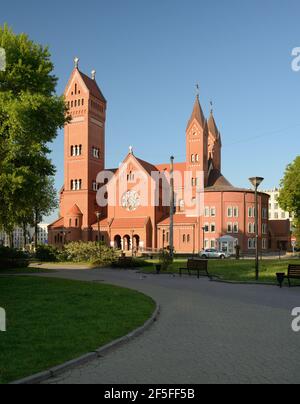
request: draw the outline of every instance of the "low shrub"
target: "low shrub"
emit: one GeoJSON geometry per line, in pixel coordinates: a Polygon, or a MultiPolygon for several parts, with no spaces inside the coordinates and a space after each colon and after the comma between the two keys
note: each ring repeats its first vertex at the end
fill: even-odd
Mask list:
{"type": "Polygon", "coordinates": [[[59,260],[78,263],[83,262],[88,262],[94,265],[107,265],[111,263],[116,260],[116,254],[115,250],[107,246],[103,242],[100,247],[99,243],[91,242],[83,243],[85,242],[73,242],[65,245],[64,250],[60,253],[59,260]]]}
{"type": "Polygon", "coordinates": [[[159,258],[159,262],[162,271],[166,271],[169,269],[173,262],[173,258],[171,256],[170,250],[168,249],[164,249],[160,250],[159,258]]]}
{"type": "Polygon", "coordinates": [[[55,262],[58,260],[59,252],[55,247],[48,245],[39,245],[37,248],[35,256],[35,258],[43,262],[55,262]]]}
{"type": "Polygon", "coordinates": [[[131,268],[141,268],[149,266],[153,266],[154,265],[142,259],[134,258],[133,258],[128,257],[123,259],[121,258],[113,262],[112,263],[112,267],[115,268],[122,268],[126,269],[131,268]]]}

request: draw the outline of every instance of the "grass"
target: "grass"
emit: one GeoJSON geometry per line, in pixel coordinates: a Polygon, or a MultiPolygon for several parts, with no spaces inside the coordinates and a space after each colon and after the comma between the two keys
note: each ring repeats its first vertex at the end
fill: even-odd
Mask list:
{"type": "MultiPolygon", "coordinates": [[[[223,280],[241,282],[250,282],[255,281],[255,264],[254,260],[209,260],[209,270],[210,274],[218,277],[223,280]]],[[[267,260],[260,261],[260,282],[277,284],[276,275],[277,272],[283,272],[287,273],[289,263],[300,264],[300,260],[267,260]]],[[[171,267],[166,273],[179,273],[179,268],[185,268],[187,260],[181,259],[176,259],[171,267]]],[[[151,267],[145,267],[142,272],[153,272],[155,268],[151,267]]],[[[159,261],[150,261],[155,265],[159,261]]]]}
{"type": "Polygon", "coordinates": [[[31,267],[25,267],[27,268],[0,269],[0,275],[23,275],[30,274],[47,273],[51,273],[56,271],[50,269],[46,269],[31,267]]]}
{"type": "Polygon", "coordinates": [[[143,324],[150,317],[154,310],[156,304],[151,299],[137,292],[107,285],[55,279],[26,277],[0,277],[0,306],[6,310],[7,320],[7,332],[0,332],[0,383],[4,384],[45,370],[92,351],[112,341],[125,335],[143,324]]]}

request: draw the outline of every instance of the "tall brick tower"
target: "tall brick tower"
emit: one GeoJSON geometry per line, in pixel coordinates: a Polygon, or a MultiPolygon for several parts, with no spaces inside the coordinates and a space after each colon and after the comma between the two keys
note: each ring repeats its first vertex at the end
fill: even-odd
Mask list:
{"type": "Polygon", "coordinates": [[[193,173],[192,183],[195,190],[197,186],[207,185],[208,179],[208,126],[201,107],[199,99],[199,94],[197,94],[192,114],[187,126],[186,134],[187,170],[193,173]],[[204,173],[204,185],[198,175],[199,171],[204,173]]]}
{"type": "Polygon", "coordinates": [[[78,66],[79,59],[75,58],[75,67],[65,90],[65,98],[70,110],[71,122],[65,126],[64,141],[64,159],[65,163],[64,186],[61,195],[60,212],[65,230],[68,234],[68,241],[80,240],[87,241],[91,239],[91,225],[95,223],[97,206],[96,201],[97,185],[96,181],[98,173],[105,168],[105,139],[106,101],[96,82],[96,71],[92,72],[91,78],[82,73],[78,66]]]}

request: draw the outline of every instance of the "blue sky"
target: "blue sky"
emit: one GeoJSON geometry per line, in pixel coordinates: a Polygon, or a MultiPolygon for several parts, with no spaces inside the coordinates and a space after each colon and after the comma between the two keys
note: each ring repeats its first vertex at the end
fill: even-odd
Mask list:
{"type": "MultiPolygon", "coordinates": [[[[192,109],[195,95],[195,84],[199,82],[201,103],[205,113],[209,113],[209,101],[213,101],[216,120],[223,137],[223,173],[235,186],[248,186],[248,176],[259,175],[265,177],[264,188],[277,186],[285,168],[299,153],[300,116],[299,112],[300,84],[300,74],[291,70],[292,48],[300,47],[299,0],[266,0],[262,1],[214,0],[209,2],[200,0],[101,0],[85,2],[74,0],[44,2],[33,0],[16,2],[1,2],[0,24],[6,22],[17,32],[26,32],[33,40],[49,45],[55,65],[55,73],[59,78],[58,93],[62,93],[72,69],[74,56],[80,57],[80,69],[88,74],[94,67],[97,71],[97,80],[108,101],[106,144],[107,167],[116,167],[128,152],[128,146],[133,144],[135,154],[144,159],[156,163],[166,162],[173,153],[178,161],[185,160],[185,127],[192,109]]],[[[58,138],[54,143],[52,157],[57,167],[57,188],[63,184],[63,134],[59,133],[58,138]]]]}

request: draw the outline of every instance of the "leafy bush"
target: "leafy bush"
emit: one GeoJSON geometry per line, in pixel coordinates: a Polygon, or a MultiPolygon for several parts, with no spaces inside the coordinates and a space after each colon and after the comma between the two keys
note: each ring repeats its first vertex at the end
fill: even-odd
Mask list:
{"type": "Polygon", "coordinates": [[[82,262],[89,262],[94,265],[111,264],[116,259],[116,255],[115,250],[109,247],[102,243],[100,248],[99,243],[91,242],[86,243],[82,242],[73,242],[65,245],[64,249],[60,254],[60,260],[68,261],[77,263],[82,262]]]}
{"type": "Polygon", "coordinates": [[[0,249],[0,269],[28,267],[29,263],[29,257],[28,253],[19,250],[1,246],[0,249]]]}
{"type": "Polygon", "coordinates": [[[172,258],[169,250],[167,249],[164,249],[160,250],[159,258],[159,262],[161,266],[161,270],[163,271],[167,271],[172,264],[173,262],[173,258],[172,258]]]}
{"type": "Polygon", "coordinates": [[[0,260],[3,259],[28,259],[29,257],[28,253],[15,249],[1,246],[0,249],[0,260]]]}
{"type": "Polygon", "coordinates": [[[57,261],[59,253],[57,249],[55,247],[48,245],[39,245],[36,251],[35,258],[43,262],[53,262],[57,261]]]}

